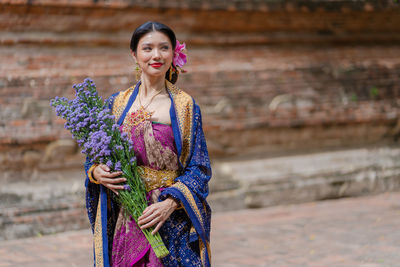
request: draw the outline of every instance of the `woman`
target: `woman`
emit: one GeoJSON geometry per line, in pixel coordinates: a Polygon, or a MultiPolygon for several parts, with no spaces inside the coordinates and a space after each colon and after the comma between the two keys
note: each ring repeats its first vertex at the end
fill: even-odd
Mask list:
{"type": "Polygon", "coordinates": [[[108,100],[109,106],[118,121],[121,131],[125,131],[132,140],[142,179],[145,183],[149,205],[144,211],[137,224],[113,199],[112,194],[118,194],[118,190],[124,190],[123,182],[127,180],[121,176],[122,172],[113,172],[105,165],[96,165],[86,161],[85,168],[87,176],[86,187],[87,211],[94,235],[94,254],[95,266],[210,266],[210,253],[209,240],[211,211],[206,201],[208,193],[208,182],[211,177],[210,163],[203,131],[200,108],[189,95],[174,85],[178,77],[177,64],[180,54],[175,51],[177,42],[174,32],[165,25],[155,22],[146,22],[134,31],[130,45],[131,53],[141,71],[140,79],[135,86],[112,95],[108,100]],[[158,260],[140,228],[154,227],[153,233],[159,232],[169,251],[168,256],[158,260]]]}

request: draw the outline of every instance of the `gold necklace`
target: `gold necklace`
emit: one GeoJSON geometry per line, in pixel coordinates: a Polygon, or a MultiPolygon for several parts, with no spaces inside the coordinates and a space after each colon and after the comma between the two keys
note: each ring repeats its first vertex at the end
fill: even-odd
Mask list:
{"type": "Polygon", "coordinates": [[[146,106],[143,106],[141,102],[141,98],[140,95],[141,97],[140,90],[140,86],[139,89],[139,103],[141,107],[141,108],[146,109],[151,103],[155,97],[156,96],[161,93],[164,89],[159,90],[157,93],[152,96],[150,100],[147,104],[146,106]]]}
{"type": "Polygon", "coordinates": [[[160,94],[161,93],[163,89],[158,92],[154,95],[153,95],[148,104],[144,107],[141,102],[140,95],[140,85],[138,95],[140,107],[139,109],[131,113],[131,114],[127,119],[126,123],[124,123],[123,130],[128,133],[128,135],[131,139],[131,133],[129,129],[131,129],[129,127],[135,126],[145,121],[150,120],[155,111],[146,111],[146,109],[150,104],[156,95],[160,94]]]}

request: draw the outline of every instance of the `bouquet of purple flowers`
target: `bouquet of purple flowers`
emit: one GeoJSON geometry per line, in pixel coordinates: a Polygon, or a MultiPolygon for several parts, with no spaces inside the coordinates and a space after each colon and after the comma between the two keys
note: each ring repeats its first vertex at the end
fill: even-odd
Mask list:
{"type": "MultiPolygon", "coordinates": [[[[72,136],[77,142],[82,149],[82,153],[86,154],[92,163],[102,163],[107,165],[111,170],[118,171],[122,171],[123,175],[127,180],[124,186],[127,190],[121,190],[116,198],[120,203],[137,222],[139,217],[147,206],[146,193],[145,187],[137,171],[136,158],[133,151],[132,142],[126,133],[121,133],[108,106],[98,94],[94,83],[91,79],[86,78],[83,83],[74,85],[76,99],[70,100],[62,96],[51,100],[51,104],[55,109],[57,115],[66,120],[65,128],[71,132],[72,136]]],[[[142,230],[158,258],[166,257],[169,252],[158,233],[152,236],[150,227],[142,230]]]]}

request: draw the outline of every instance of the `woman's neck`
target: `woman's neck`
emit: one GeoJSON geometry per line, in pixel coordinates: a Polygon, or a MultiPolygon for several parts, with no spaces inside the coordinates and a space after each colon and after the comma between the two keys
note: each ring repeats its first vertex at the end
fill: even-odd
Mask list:
{"type": "Polygon", "coordinates": [[[141,87],[142,91],[141,93],[144,98],[150,96],[151,96],[157,93],[161,90],[165,88],[165,78],[161,76],[159,77],[150,77],[146,75],[142,74],[141,77],[141,87]]]}

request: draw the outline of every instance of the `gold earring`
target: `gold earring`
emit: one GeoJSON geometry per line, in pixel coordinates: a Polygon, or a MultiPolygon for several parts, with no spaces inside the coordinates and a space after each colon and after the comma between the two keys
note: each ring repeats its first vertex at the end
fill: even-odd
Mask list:
{"type": "Polygon", "coordinates": [[[142,71],[138,63],[136,63],[136,69],[135,67],[136,73],[136,81],[139,81],[141,77],[142,71]]]}
{"type": "Polygon", "coordinates": [[[173,68],[172,63],[169,69],[169,81],[173,80],[172,79],[172,76],[173,68]]]}

